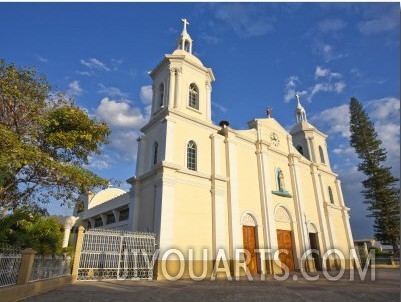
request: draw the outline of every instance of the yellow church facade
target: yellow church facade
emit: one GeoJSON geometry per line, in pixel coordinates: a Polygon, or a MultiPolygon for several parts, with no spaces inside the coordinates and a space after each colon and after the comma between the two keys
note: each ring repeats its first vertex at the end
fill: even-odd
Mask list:
{"type": "Polygon", "coordinates": [[[347,267],[354,266],[353,240],[348,217],[349,208],[345,206],[339,178],[331,169],[327,149],[326,136],[307,122],[305,111],[299,100],[295,113],[296,124],[288,133],[268,112],[267,117],[250,121],[248,130],[237,130],[230,128],[228,121],[222,121],[219,126],[213,124],[211,118],[211,99],[212,83],[215,79],[212,70],[204,66],[200,60],[192,54],[192,40],[186,29],[187,23],[184,19],[184,28],[177,41],[177,49],[171,54],[167,54],[150,74],[153,81],[153,96],[151,117],[138,141],[138,158],[135,176],[127,181],[132,184],[133,197],[132,212],[132,229],[137,230],[148,230],[157,234],[160,251],[158,270],[173,275],[179,274],[184,259],[186,275],[191,267],[198,275],[206,265],[208,273],[212,274],[216,261],[226,259],[232,274],[239,274],[238,267],[245,262],[250,273],[276,273],[286,266],[289,271],[299,270],[314,271],[341,265],[347,267]],[[345,261],[338,263],[338,254],[342,254],[345,261]],[[341,252],[329,254],[334,249],[341,252]]]}
{"type": "Polygon", "coordinates": [[[76,214],[79,223],[85,227],[99,227],[152,232],[156,234],[158,254],[155,276],[159,279],[179,277],[232,276],[258,274],[278,274],[291,271],[311,272],[319,270],[359,267],[349,222],[349,209],[345,204],[338,175],[331,170],[325,135],[308,122],[305,110],[302,106],[298,95],[294,96],[297,100],[294,116],[295,126],[288,132],[272,116],[268,107],[266,117],[249,121],[247,130],[237,130],[230,127],[228,121],[222,121],[217,125],[213,124],[211,116],[211,102],[212,84],[215,79],[211,68],[207,68],[192,52],[192,40],[187,31],[188,22],[184,19],[183,30],[177,41],[177,48],[173,53],[165,55],[161,62],[149,74],[152,79],[153,98],[150,121],[141,129],[142,134],[138,139],[136,175],[126,181],[131,184],[130,192],[110,188],[84,200],[84,211],[76,214]]]}

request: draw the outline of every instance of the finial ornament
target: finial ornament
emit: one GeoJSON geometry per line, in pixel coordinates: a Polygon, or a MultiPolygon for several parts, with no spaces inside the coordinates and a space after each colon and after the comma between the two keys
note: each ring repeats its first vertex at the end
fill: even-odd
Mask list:
{"type": "Polygon", "coordinates": [[[268,106],[266,111],[267,115],[267,118],[271,118],[271,114],[272,110],[270,106],[268,106]]]}

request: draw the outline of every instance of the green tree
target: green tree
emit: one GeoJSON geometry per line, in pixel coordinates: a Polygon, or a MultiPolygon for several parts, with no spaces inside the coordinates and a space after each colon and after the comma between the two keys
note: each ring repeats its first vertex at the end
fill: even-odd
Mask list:
{"type": "Polygon", "coordinates": [[[61,249],[63,237],[63,226],[59,223],[55,217],[49,217],[46,211],[36,206],[26,206],[16,209],[11,213],[3,217],[0,221],[0,242],[3,244],[18,246],[22,248],[33,248],[37,253],[42,255],[60,253],[61,249]]]}
{"type": "Polygon", "coordinates": [[[110,131],[106,124],[88,116],[88,114],[60,93],[53,93],[44,76],[39,75],[33,67],[19,68],[0,59],[0,212],[0,216],[18,206],[34,202],[45,203],[54,200],[69,204],[77,199],[79,193],[86,192],[100,186],[106,186],[108,181],[96,175],[83,166],[88,163],[89,156],[100,153],[102,145],[108,143],[110,131]]]}
{"type": "Polygon", "coordinates": [[[361,104],[357,99],[353,97],[350,102],[350,131],[351,135],[350,144],[355,149],[358,156],[361,161],[358,165],[358,170],[363,172],[368,177],[362,182],[364,189],[362,193],[365,198],[365,202],[368,206],[369,214],[366,216],[374,218],[374,236],[384,244],[389,244],[393,246],[394,255],[399,255],[400,233],[400,188],[396,186],[399,180],[391,175],[390,168],[383,165],[387,157],[387,153],[385,149],[381,147],[382,142],[378,138],[373,124],[364,110],[361,104]]]}

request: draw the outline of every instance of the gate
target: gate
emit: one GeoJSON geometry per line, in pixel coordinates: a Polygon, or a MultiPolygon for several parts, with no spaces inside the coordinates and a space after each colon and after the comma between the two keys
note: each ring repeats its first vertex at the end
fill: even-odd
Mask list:
{"type": "Polygon", "coordinates": [[[141,233],[118,230],[92,229],[84,233],[83,241],[78,271],[77,280],[99,280],[114,279],[118,280],[133,279],[153,279],[153,269],[155,258],[155,234],[151,233],[141,233]]]}

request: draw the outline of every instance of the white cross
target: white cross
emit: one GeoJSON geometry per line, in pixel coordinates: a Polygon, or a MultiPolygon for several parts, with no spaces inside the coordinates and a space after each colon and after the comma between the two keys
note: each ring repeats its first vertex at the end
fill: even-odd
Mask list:
{"type": "Polygon", "coordinates": [[[186,31],[186,26],[189,25],[189,21],[188,23],[187,19],[181,19],[182,23],[183,21],[184,27],[184,31],[186,31]]]}

